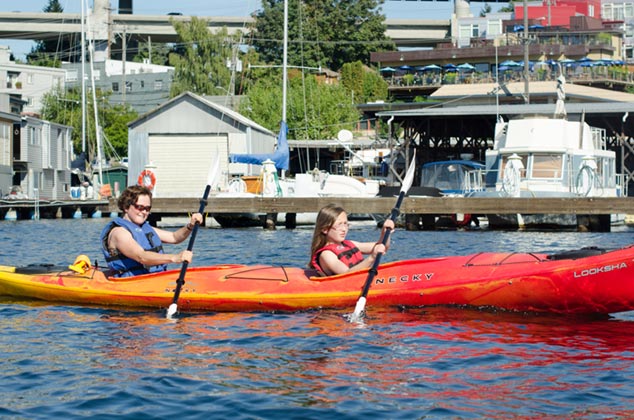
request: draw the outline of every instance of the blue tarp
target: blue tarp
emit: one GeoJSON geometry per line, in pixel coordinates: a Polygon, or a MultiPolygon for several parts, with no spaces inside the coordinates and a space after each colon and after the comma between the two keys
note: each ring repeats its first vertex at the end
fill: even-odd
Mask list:
{"type": "Polygon", "coordinates": [[[276,149],[273,153],[267,154],[230,154],[229,158],[231,163],[235,163],[256,164],[261,165],[265,160],[269,159],[274,162],[276,169],[281,170],[289,170],[289,148],[287,140],[287,134],[288,128],[286,122],[282,121],[278,136],[276,149]]]}

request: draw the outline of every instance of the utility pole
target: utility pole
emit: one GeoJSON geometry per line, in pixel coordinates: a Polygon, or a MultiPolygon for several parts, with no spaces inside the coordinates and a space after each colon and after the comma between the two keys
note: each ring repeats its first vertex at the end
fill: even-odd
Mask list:
{"type": "Polygon", "coordinates": [[[123,29],[122,46],[122,90],[122,104],[125,105],[127,88],[126,81],[126,57],[127,41],[126,28],[125,25],[123,29]]]}

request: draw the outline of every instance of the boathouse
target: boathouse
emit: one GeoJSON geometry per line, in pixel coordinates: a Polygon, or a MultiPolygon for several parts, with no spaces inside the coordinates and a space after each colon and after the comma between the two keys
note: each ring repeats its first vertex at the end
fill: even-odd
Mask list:
{"type": "MultiPolygon", "coordinates": [[[[467,154],[477,160],[484,160],[485,151],[493,147],[495,122],[500,118],[506,120],[534,115],[553,115],[555,111],[555,83],[549,82],[550,89],[540,88],[531,84],[531,104],[524,104],[523,93],[519,85],[507,85],[504,90],[497,90],[493,84],[489,86],[473,85],[448,86],[439,89],[432,97],[439,102],[422,104],[417,108],[376,112],[377,117],[390,122],[392,135],[390,147],[397,149],[408,162],[407,149],[416,148],[418,164],[434,161],[456,158],[467,154]]],[[[617,171],[624,174],[630,193],[634,192],[634,94],[568,84],[566,104],[567,118],[572,121],[584,121],[592,126],[605,130],[607,148],[617,153],[617,171]]]]}
{"type": "Polygon", "coordinates": [[[229,153],[250,154],[271,153],[275,148],[276,134],[229,108],[190,92],[185,92],[132,122],[128,126],[128,149],[129,155],[128,185],[133,185],[146,178],[151,184],[156,197],[198,197],[204,189],[214,157],[220,154],[220,185],[226,183],[228,179],[240,175],[257,175],[260,171],[260,165],[229,163],[229,153]]]}
{"type": "Polygon", "coordinates": [[[20,191],[22,198],[50,200],[65,200],[70,198],[71,171],[70,166],[72,149],[71,138],[71,127],[27,116],[22,117],[4,112],[0,112],[0,170],[0,197],[10,196],[11,191],[20,191]]]}

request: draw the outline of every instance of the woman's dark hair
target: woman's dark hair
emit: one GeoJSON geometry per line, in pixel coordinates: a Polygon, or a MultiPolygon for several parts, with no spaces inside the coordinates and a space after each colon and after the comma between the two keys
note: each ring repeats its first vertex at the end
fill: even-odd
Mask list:
{"type": "Polygon", "coordinates": [[[137,202],[139,196],[143,195],[147,195],[150,199],[150,204],[152,199],[152,192],[146,187],[137,185],[133,185],[125,189],[121,195],[118,200],[118,207],[121,211],[125,211],[131,206],[137,202]]]}

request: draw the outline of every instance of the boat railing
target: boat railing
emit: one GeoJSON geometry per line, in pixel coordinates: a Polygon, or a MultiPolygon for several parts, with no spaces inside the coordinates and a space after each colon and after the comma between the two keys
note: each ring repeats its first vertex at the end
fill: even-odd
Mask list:
{"type": "Polygon", "coordinates": [[[463,189],[465,194],[473,192],[483,191],[485,188],[485,170],[476,169],[467,172],[464,180],[464,185],[463,189]]]}
{"type": "Polygon", "coordinates": [[[362,165],[352,165],[350,160],[331,160],[329,167],[329,173],[336,175],[343,175],[357,177],[374,177],[383,176],[380,165],[376,163],[368,163],[366,162],[362,165]]]}
{"type": "Polygon", "coordinates": [[[623,197],[627,197],[628,195],[628,185],[629,187],[628,177],[626,174],[618,173],[620,174],[616,174],[616,184],[617,196],[623,197]]]}
{"type": "MultiPolygon", "coordinates": [[[[534,188],[544,188],[549,191],[556,191],[558,186],[562,186],[569,191],[581,196],[587,195],[579,184],[581,181],[581,174],[578,172],[573,176],[538,177],[531,177],[527,178],[524,170],[519,181],[522,183],[521,188],[530,192],[534,188]]],[[[620,173],[612,175],[608,173],[599,172],[591,177],[593,186],[593,196],[602,196],[607,193],[608,197],[614,194],[618,197],[628,197],[628,178],[626,174],[620,173]]],[[[488,181],[481,184],[484,187],[479,190],[474,188],[470,191],[493,190],[503,190],[504,181],[498,177],[498,170],[489,170],[486,174],[488,181]]],[[[471,187],[470,182],[465,181],[465,193],[471,187]]]]}

